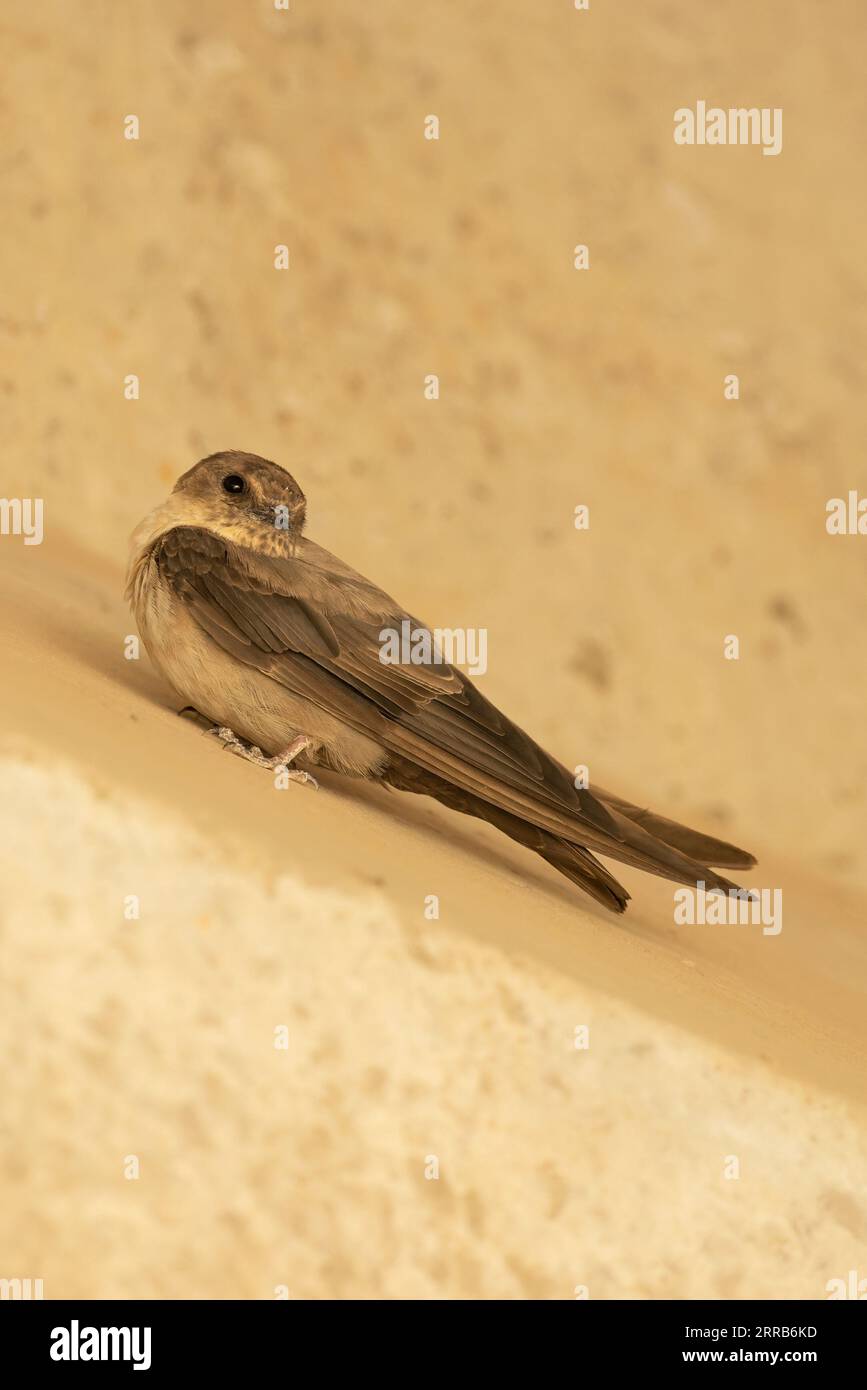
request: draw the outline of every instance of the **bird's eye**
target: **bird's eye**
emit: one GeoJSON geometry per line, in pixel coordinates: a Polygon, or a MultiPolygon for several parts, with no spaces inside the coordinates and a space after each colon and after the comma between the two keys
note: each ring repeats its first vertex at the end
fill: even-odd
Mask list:
{"type": "Polygon", "coordinates": [[[222,483],[222,487],[225,492],[230,494],[237,495],[246,491],[247,485],[245,479],[241,476],[234,473],[223,478],[222,483]]]}

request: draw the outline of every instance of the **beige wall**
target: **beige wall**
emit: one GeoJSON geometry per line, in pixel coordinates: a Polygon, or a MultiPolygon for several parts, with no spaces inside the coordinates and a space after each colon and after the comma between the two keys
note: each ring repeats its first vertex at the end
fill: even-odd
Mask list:
{"type": "Polygon", "coordinates": [[[863,396],[866,343],[863,7],[857,0],[603,5],[480,3],[266,4],[8,4],[4,7],[6,161],[0,237],[4,495],[44,496],[47,540],[39,551],[0,541],[7,594],[4,740],[9,786],[27,809],[10,816],[5,991],[13,999],[15,1153],[5,1177],[13,1198],[0,1276],[46,1275],[55,1293],[263,1296],[282,1281],[300,1295],[567,1296],[588,1270],[597,1295],[822,1296],[824,1281],[865,1260],[859,1072],[864,1050],[866,539],[827,536],[825,501],[866,485],[863,396]],[[586,763],[601,783],[757,850],[760,884],[785,886],[788,925],[778,941],[673,935],[669,889],[625,874],[635,900],[625,924],[605,922],[497,837],[421,806],[326,789],[273,809],[268,786],[170,720],[166,691],[119,656],[130,621],[118,597],[128,531],[199,455],[229,446],[259,452],[289,467],[309,495],[309,531],[434,624],[488,627],[486,692],[568,764],[586,763]],[[783,108],[784,149],[675,147],[671,114],[696,100],[783,108]],[[202,844],[242,859],[216,939],[196,924],[214,910],[202,844]],[[130,946],[115,904],[151,874],[162,875],[153,918],[130,946]],[[275,1075],[266,1034],[291,1005],[297,1030],[291,1082],[275,1075]],[[571,1031],[590,1015],[606,1019],[591,1079],[575,1074],[571,1031]],[[444,1205],[433,1215],[419,1165],[438,1144],[448,1153],[444,1205]],[[121,1182],[120,1157],[147,1142],[157,1190],[121,1182]],[[748,1147],[752,1189],[721,1189],[718,1156],[748,1147]],[[450,904],[439,935],[419,915],[427,891],[450,904]],[[590,272],[571,268],[575,243],[590,245],[590,272]],[[741,400],[723,400],[723,377],[740,375],[741,400]],[[291,270],[273,270],[274,244],[287,243],[291,270]],[[121,138],[128,113],[141,117],[140,141],[121,138]],[[423,399],[426,373],[441,377],[440,401],[423,399]],[[439,142],[421,138],[427,113],[441,119],[439,142]],[[580,502],[592,508],[588,533],[571,526],[580,502]],[[140,375],[141,399],[124,401],[126,374],[140,375]],[[740,661],[722,659],[728,633],[740,636],[740,661]]]}

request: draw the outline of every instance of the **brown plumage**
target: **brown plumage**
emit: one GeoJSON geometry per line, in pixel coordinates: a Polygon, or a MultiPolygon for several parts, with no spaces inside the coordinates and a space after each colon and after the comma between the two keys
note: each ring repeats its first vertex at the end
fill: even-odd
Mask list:
{"type": "Polygon", "coordinates": [[[409,620],[414,630],[423,627],[382,591],[302,534],[306,502],[295,480],[275,463],[232,450],[201,461],[180,479],[167,503],[146,518],[133,536],[127,589],[151,656],[185,701],[212,720],[276,756],[300,733],[310,740],[299,766],[321,765],[432,796],[453,809],[484,819],[536,853],[607,908],[623,912],[629,895],[593,855],[601,854],[680,883],[727,890],[736,886],[707,866],[744,869],[756,862],[747,852],[639,808],[604,791],[575,788],[570,773],[488,701],[460,670],[432,659],[424,664],[383,665],[380,634],[409,620]]]}

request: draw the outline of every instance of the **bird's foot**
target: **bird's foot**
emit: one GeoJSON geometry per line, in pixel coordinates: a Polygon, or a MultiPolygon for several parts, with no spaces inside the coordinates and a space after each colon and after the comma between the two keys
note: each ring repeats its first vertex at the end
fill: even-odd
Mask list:
{"type": "Polygon", "coordinates": [[[227,726],[213,726],[206,732],[221,741],[225,749],[253,763],[270,771],[278,771],[286,776],[289,780],[312,785],[313,789],[318,789],[318,783],[312,775],[302,769],[292,769],[290,765],[301,754],[315,747],[313,740],[300,733],[284,750],[272,757],[266,756],[258,746],[241,739],[227,726]]]}

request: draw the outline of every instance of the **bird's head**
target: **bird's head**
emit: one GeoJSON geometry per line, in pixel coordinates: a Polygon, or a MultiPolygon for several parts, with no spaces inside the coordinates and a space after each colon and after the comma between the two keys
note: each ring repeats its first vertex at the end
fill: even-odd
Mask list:
{"type": "Polygon", "coordinates": [[[263,549],[282,549],[285,542],[291,543],[301,535],[306,515],[306,498],[293,477],[279,465],[253,454],[230,450],[211,455],[199,461],[178,479],[172,492],[202,505],[210,516],[219,523],[221,529],[258,544],[263,549]]]}

